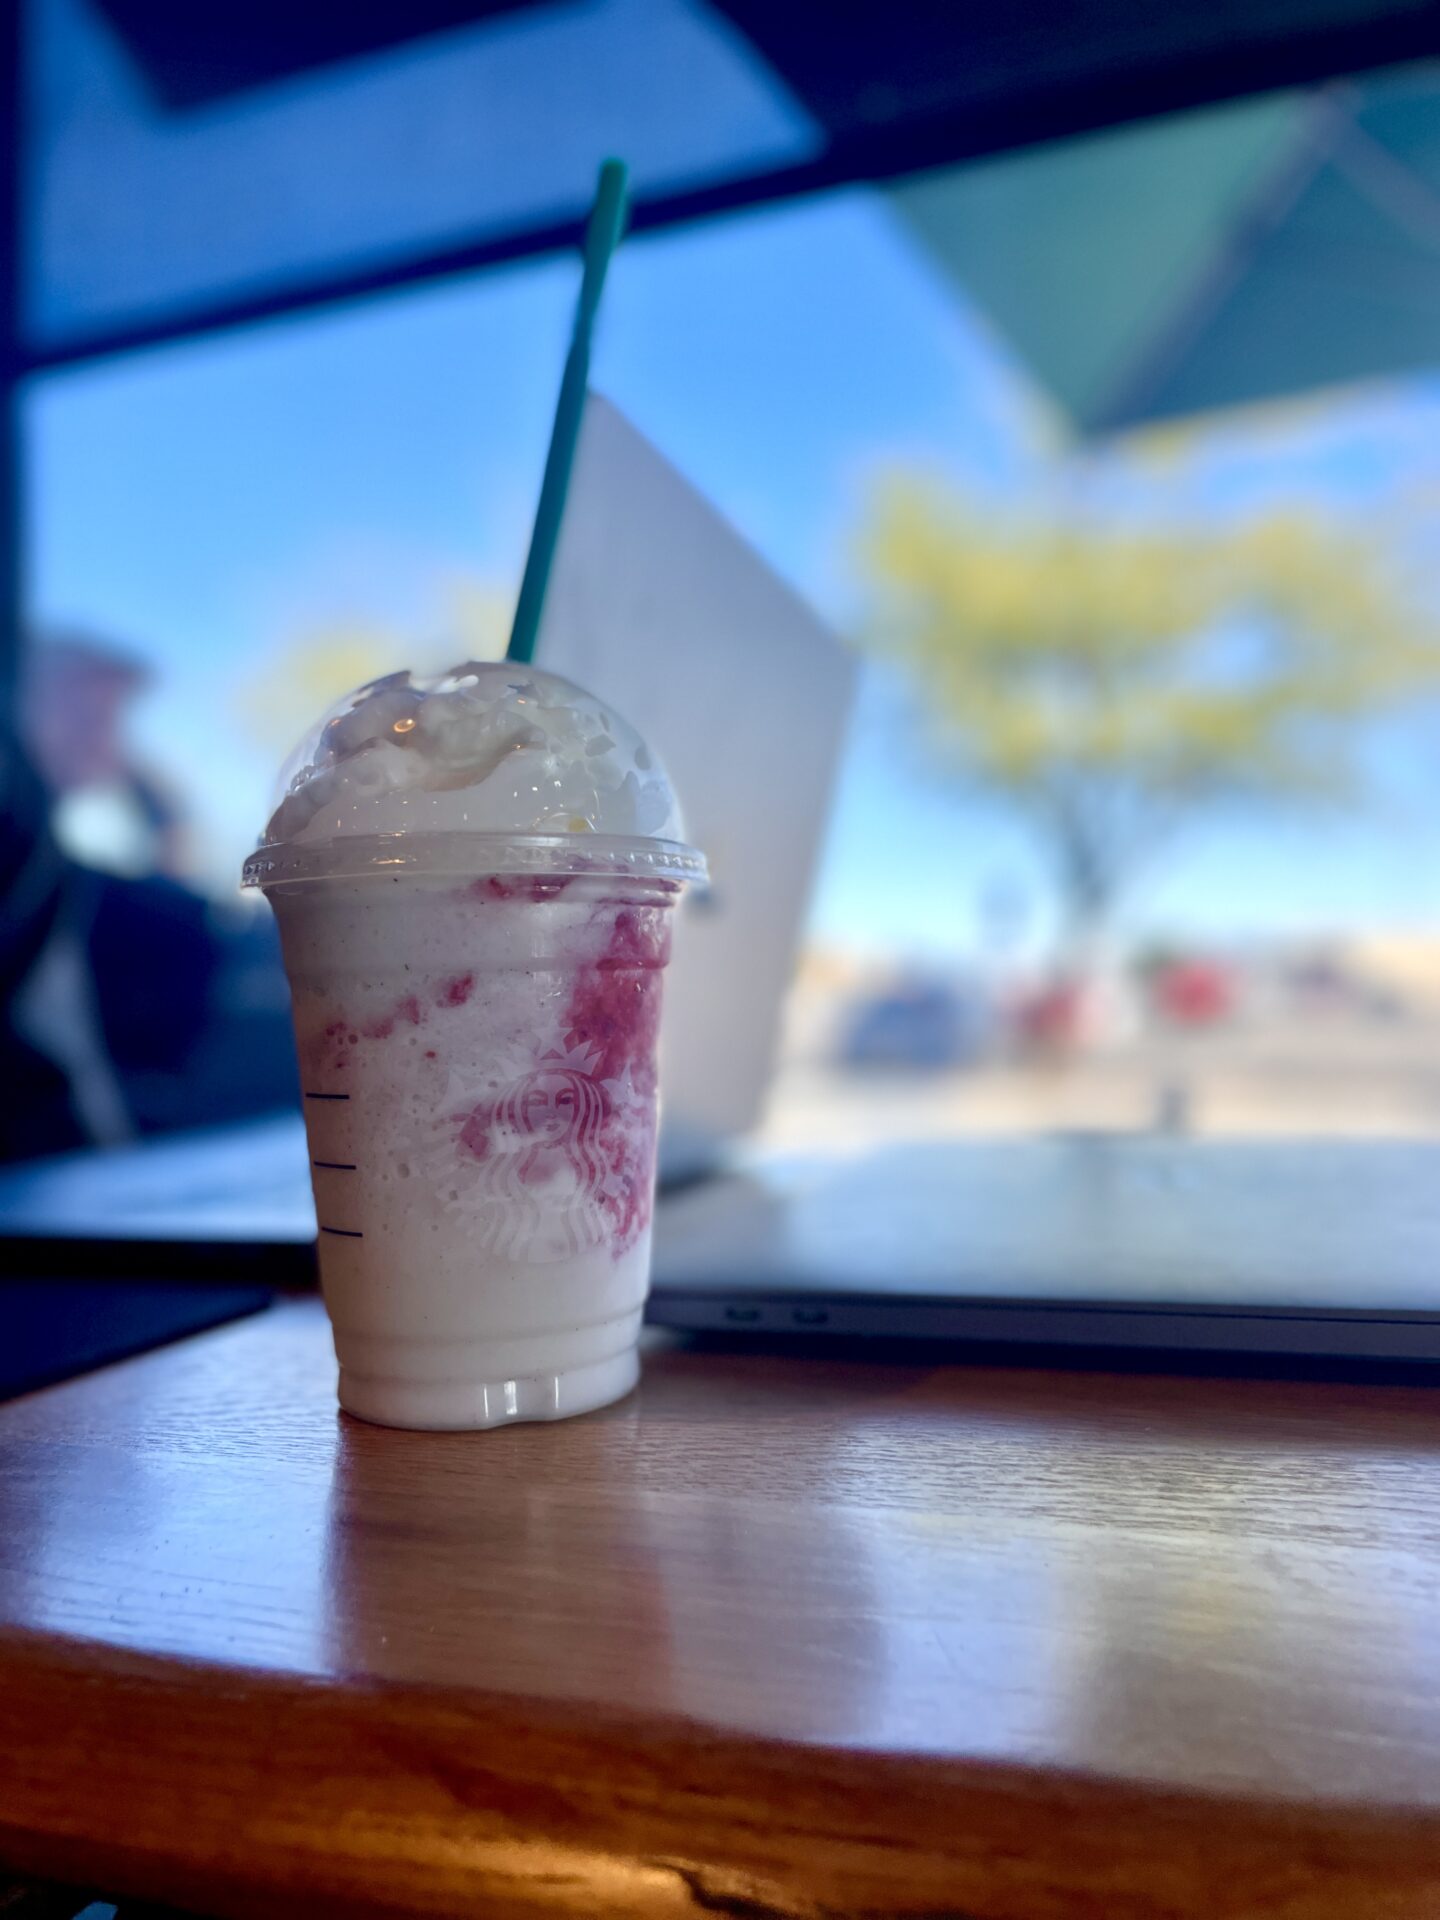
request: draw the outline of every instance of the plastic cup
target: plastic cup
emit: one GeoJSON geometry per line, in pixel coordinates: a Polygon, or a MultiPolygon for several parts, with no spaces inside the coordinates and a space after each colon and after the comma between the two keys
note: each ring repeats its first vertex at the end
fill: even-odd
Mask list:
{"type": "Polygon", "coordinates": [[[704,870],[698,855],[667,842],[540,834],[507,841],[470,833],[413,842],[398,834],[347,842],[344,851],[262,850],[247,865],[246,881],[264,888],[277,915],[291,990],[318,1226],[321,1283],[335,1338],[341,1406],[367,1421],[409,1428],[464,1429],[580,1414],[625,1395],[638,1379],[637,1340],[649,1275],[657,1116],[657,1045],[672,909],[684,880],[704,870]]]}

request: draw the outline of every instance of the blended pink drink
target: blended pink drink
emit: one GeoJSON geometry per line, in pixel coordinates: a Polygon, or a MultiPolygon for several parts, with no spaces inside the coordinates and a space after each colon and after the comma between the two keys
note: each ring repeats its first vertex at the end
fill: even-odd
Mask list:
{"type": "Polygon", "coordinates": [[[340,1402],[353,1413],[389,1425],[465,1428],[584,1412],[628,1392],[639,1372],[635,1346],[648,1281],[657,1115],[656,1052],[671,910],[684,882],[704,873],[700,857],[674,839],[675,803],[662,769],[623,721],[569,683],[526,667],[470,665],[426,683],[400,675],[361,691],[323,723],[246,874],[276,909],[292,993],[320,1238],[321,1277],[340,1362],[340,1402]]]}

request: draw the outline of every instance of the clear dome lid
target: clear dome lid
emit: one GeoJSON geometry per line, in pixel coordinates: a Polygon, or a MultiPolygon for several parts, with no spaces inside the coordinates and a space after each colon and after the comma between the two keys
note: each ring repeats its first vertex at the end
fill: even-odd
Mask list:
{"type": "Polygon", "coordinates": [[[401,671],[368,684],[333,704],[310,729],[282,771],[277,804],[256,851],[245,864],[244,884],[257,886],[398,867],[460,873],[641,873],[680,880],[704,877],[704,859],[685,845],[678,801],[663,765],[634,728],[610,707],[563,677],[517,663],[467,662],[428,678],[401,671]]]}

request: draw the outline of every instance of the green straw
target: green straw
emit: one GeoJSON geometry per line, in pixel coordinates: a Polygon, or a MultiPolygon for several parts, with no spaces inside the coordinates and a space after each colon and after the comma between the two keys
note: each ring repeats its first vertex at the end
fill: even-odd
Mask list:
{"type": "Polygon", "coordinates": [[[527,663],[533,659],[551,568],[561,526],[586,397],[593,326],[609,261],[623,234],[628,208],[627,171],[623,162],[611,158],[603,163],[584,241],[584,270],[572,337],[561,384],[536,515],[506,658],[527,663]]]}

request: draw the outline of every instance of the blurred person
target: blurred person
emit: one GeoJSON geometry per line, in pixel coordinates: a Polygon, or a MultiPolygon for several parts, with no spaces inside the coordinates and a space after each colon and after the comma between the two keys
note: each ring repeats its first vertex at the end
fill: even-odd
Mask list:
{"type": "Polygon", "coordinates": [[[126,736],[126,723],[133,700],[151,684],[151,670],[142,660],[105,640],[77,629],[42,632],[27,650],[22,687],[22,722],[26,743],[52,799],[57,836],[80,860],[137,875],[158,871],[180,880],[184,870],[184,833],[180,811],[159,780],[135,759],[126,736]]]}
{"type": "Polygon", "coordinates": [[[293,1054],[281,995],[268,1005],[263,989],[269,975],[280,978],[272,931],[229,919],[177,874],[183,851],[183,814],[134,757],[125,734],[128,711],[151,677],[144,664],[95,636],[66,632],[40,635],[27,653],[21,707],[24,740],[9,743],[5,800],[6,888],[0,909],[14,952],[7,988],[7,1045],[17,1052],[16,1068],[50,1117],[43,1128],[11,1127],[0,1139],[0,1152],[9,1158],[274,1111],[295,1098],[293,1054]],[[48,876],[36,907],[37,873],[48,876]]]}
{"type": "Polygon", "coordinates": [[[15,736],[0,733],[0,1082],[7,1096],[0,1103],[0,1159],[9,1160],[71,1149],[87,1143],[119,1143],[132,1131],[101,1036],[82,942],[76,928],[71,869],[49,831],[49,796],[15,736]]]}

